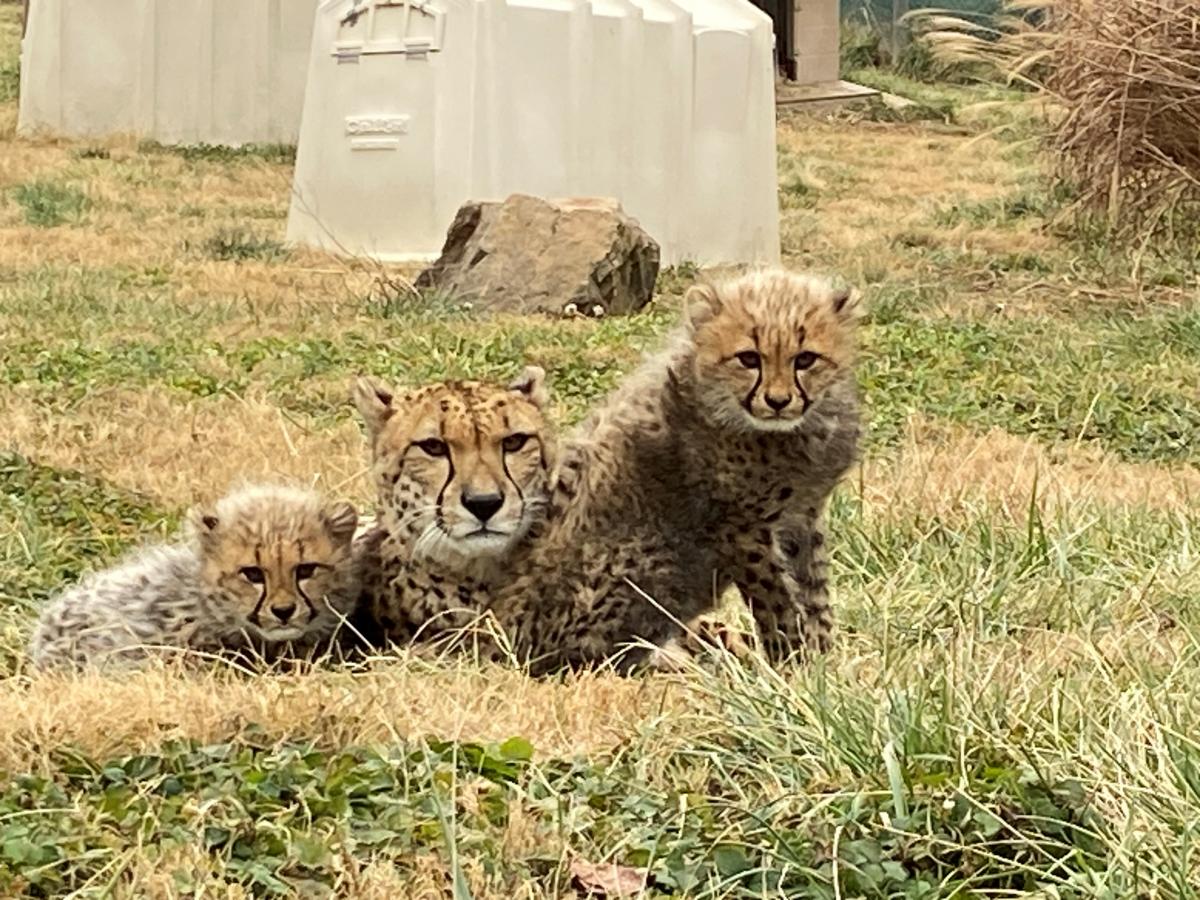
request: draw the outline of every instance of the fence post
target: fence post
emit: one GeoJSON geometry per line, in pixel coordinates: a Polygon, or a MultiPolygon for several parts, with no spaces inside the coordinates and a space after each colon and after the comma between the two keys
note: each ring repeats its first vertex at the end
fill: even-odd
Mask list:
{"type": "Polygon", "coordinates": [[[909,12],[910,0],[892,0],[891,47],[891,61],[893,66],[897,65],[908,45],[909,39],[909,28],[907,23],[902,22],[903,17],[909,12]]]}
{"type": "Polygon", "coordinates": [[[23,39],[26,32],[29,15],[29,9],[31,0],[23,0],[22,27],[21,35],[23,39]]]}

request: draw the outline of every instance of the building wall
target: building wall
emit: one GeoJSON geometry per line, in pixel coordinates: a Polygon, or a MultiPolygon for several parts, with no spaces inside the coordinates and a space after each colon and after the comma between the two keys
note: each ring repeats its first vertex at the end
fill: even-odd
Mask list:
{"type": "Polygon", "coordinates": [[[797,64],[797,82],[801,84],[839,80],[839,0],[794,0],[795,6],[794,37],[794,48],[797,64]]]}

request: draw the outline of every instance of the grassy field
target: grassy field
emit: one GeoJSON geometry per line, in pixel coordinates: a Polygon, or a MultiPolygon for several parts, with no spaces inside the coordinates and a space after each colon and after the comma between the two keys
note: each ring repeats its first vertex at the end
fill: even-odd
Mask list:
{"type": "Polygon", "coordinates": [[[1174,259],[1127,260],[1047,226],[1054,208],[1029,140],[1032,112],[996,108],[997,91],[905,84],[869,70],[856,76],[914,96],[917,108],[789,117],[779,125],[780,193],[787,264],[839,275],[863,288],[870,307],[861,377],[872,421],[867,455],[834,500],[832,529],[839,645],[817,666],[779,674],[722,659],[692,673],[623,679],[602,674],[536,682],[514,671],[394,657],[365,670],[265,676],[156,670],[109,680],[44,678],[27,670],[22,651],[38,607],[60,586],[139,541],[168,534],[190,502],[214,496],[242,475],[287,474],[368,505],[362,435],[345,398],[350,377],[361,370],[406,383],[450,375],[509,376],[527,359],[550,370],[559,420],[576,421],[673,322],[689,271],[665,272],[659,298],[642,315],[599,322],[474,318],[446,304],[423,309],[395,291],[386,272],[282,246],[290,166],[286,149],[174,151],[132,142],[77,143],[16,140],[16,6],[0,4],[0,893],[7,896],[544,898],[583,895],[570,873],[581,861],[647,868],[647,897],[1191,897],[1200,891],[1200,313],[1194,269],[1174,259]]]}

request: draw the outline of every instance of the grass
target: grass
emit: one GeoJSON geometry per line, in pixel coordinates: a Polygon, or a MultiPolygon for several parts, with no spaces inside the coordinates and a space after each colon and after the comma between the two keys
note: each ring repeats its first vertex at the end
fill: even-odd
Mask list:
{"type": "MultiPolygon", "coordinates": [[[[571,873],[575,861],[646,868],[646,897],[1194,897],[1197,893],[1200,635],[1200,466],[1200,318],[1194,262],[1165,255],[1130,261],[1093,239],[1051,227],[1059,202],[1020,130],[1027,108],[972,109],[1004,92],[981,86],[928,85],[869,72],[938,114],[916,121],[859,112],[787,116],[778,131],[782,234],[787,264],[832,273],[863,289],[870,311],[860,375],[872,421],[865,458],[833,500],[831,549],[840,630],[837,648],[816,666],[782,673],[716,656],[691,672],[623,679],[602,672],[535,682],[516,670],[392,655],[363,668],[260,675],[151,669],[121,678],[60,679],[28,672],[23,651],[38,607],[62,585],[141,542],[170,534],[184,509],[244,477],[282,475],[370,505],[363,438],[345,397],[352,375],[365,371],[406,383],[453,375],[508,378],[528,359],[551,372],[556,419],[575,422],[673,325],[697,264],[663,272],[656,301],[635,316],[594,321],[479,317],[451,298],[408,291],[414,273],[283,247],[291,153],[280,149],[163,148],[122,139],[26,143],[12,137],[16,101],[0,97],[0,718],[0,896],[280,896],[533,898],[583,896],[571,873]],[[15,195],[30,185],[72,186],[86,202],[52,228],[33,222],[15,195]]],[[[0,70],[15,66],[15,6],[0,3],[0,70]]]]}
{"type": "Polygon", "coordinates": [[[48,181],[35,181],[18,185],[12,189],[11,195],[13,200],[22,210],[26,222],[30,225],[43,228],[50,228],[68,223],[78,223],[88,206],[87,194],[75,186],[48,181]]]}
{"type": "Polygon", "coordinates": [[[199,249],[210,258],[219,261],[243,262],[248,260],[275,261],[286,256],[286,251],[282,243],[277,240],[258,235],[239,227],[225,227],[203,241],[199,249]]]}
{"type": "Polygon", "coordinates": [[[180,145],[164,145],[155,141],[143,141],[138,144],[138,151],[145,154],[170,154],[178,156],[185,160],[199,162],[209,162],[228,165],[240,162],[257,161],[279,164],[292,164],[295,160],[295,147],[281,144],[249,144],[237,147],[206,144],[180,145]]]}

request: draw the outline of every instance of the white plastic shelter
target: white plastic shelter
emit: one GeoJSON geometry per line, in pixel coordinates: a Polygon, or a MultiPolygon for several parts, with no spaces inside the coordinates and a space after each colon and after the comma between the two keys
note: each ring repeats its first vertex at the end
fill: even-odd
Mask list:
{"type": "Polygon", "coordinates": [[[616,198],[661,245],[664,263],[773,262],[779,255],[775,146],[773,39],[770,19],[746,0],[325,0],[317,11],[288,230],[290,241],[392,261],[436,257],[456,210],[467,200],[501,199],[518,192],[548,197],[599,196],[616,198]]]}
{"type": "Polygon", "coordinates": [[[127,132],[166,143],[236,144],[297,142],[316,0],[32,0],[22,50],[18,131],[23,134],[49,134],[73,137],[95,137],[127,132]]]}

